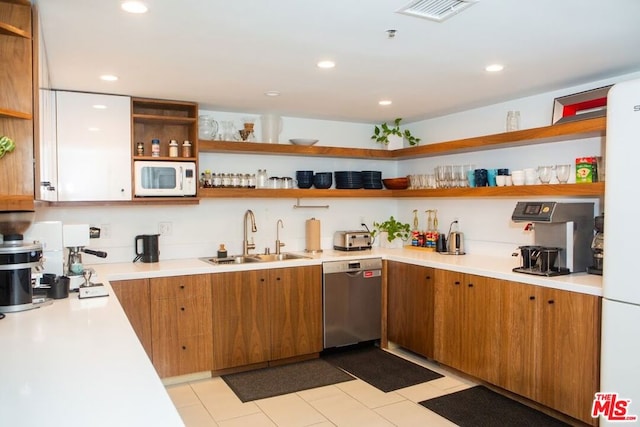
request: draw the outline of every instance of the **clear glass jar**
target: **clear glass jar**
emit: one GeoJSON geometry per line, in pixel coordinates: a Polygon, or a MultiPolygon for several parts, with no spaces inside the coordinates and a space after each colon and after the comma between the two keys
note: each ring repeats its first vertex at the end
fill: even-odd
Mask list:
{"type": "Polygon", "coordinates": [[[169,157],[178,157],[178,142],[175,140],[170,140],[169,147],[169,157]]]}
{"type": "Polygon", "coordinates": [[[248,188],[249,186],[249,174],[241,174],[240,177],[240,187],[243,188],[248,188]]]}
{"type": "Polygon", "coordinates": [[[230,174],[230,186],[234,188],[239,188],[240,186],[240,176],[237,174],[230,174]]]}
{"type": "Polygon", "coordinates": [[[214,188],[218,188],[222,186],[222,175],[217,173],[212,176],[212,185],[214,188]]]}
{"type": "Polygon", "coordinates": [[[248,187],[251,188],[256,188],[256,180],[257,182],[256,174],[252,174],[249,176],[248,187]]]}
{"type": "Polygon", "coordinates": [[[231,187],[231,179],[229,174],[223,173],[221,179],[221,185],[224,189],[225,188],[231,187]]]}
{"type": "Polygon", "coordinates": [[[193,157],[192,156],[192,149],[191,151],[192,146],[191,142],[187,140],[186,139],[183,143],[182,148],[182,157],[187,158],[193,157]]]}
{"type": "Polygon", "coordinates": [[[160,140],[158,139],[152,139],[152,157],[160,157],[160,140]]]}
{"type": "Polygon", "coordinates": [[[268,180],[267,172],[266,169],[259,169],[256,178],[256,188],[267,188],[268,180]]]}

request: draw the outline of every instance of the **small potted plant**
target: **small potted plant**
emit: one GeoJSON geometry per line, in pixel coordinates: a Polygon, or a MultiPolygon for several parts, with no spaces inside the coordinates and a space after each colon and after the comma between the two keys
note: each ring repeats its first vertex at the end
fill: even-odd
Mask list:
{"type": "Polygon", "coordinates": [[[389,149],[393,149],[402,148],[404,139],[406,139],[410,146],[418,145],[421,140],[420,138],[414,137],[408,129],[401,131],[400,128],[400,123],[403,118],[396,118],[391,126],[386,123],[374,127],[374,134],[370,137],[377,142],[385,145],[389,149]]]}
{"type": "Polygon", "coordinates": [[[411,234],[409,223],[402,223],[398,221],[392,216],[387,220],[381,223],[375,222],[373,224],[373,229],[372,236],[377,237],[379,240],[380,247],[389,248],[402,248],[403,242],[408,240],[411,234]]]}

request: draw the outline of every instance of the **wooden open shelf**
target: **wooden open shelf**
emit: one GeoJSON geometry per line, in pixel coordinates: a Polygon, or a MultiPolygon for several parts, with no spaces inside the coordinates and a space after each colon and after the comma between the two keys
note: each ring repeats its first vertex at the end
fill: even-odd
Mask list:
{"type": "Polygon", "coordinates": [[[26,39],[30,39],[32,37],[29,33],[14,26],[0,21],[0,34],[4,35],[21,37],[26,39]]]}
{"type": "Polygon", "coordinates": [[[0,108],[0,117],[5,118],[14,118],[19,119],[32,120],[33,117],[32,114],[23,112],[0,108]]]}
{"type": "Polygon", "coordinates": [[[200,198],[381,198],[390,197],[397,198],[418,197],[423,198],[436,197],[440,198],[449,197],[466,197],[470,198],[477,197],[483,198],[488,197],[516,197],[520,198],[535,197],[603,197],[605,187],[604,182],[590,184],[555,184],[499,187],[465,188],[407,190],[325,189],[261,189],[229,188],[200,188],[198,193],[200,198]]]}
{"type": "Polygon", "coordinates": [[[199,152],[275,155],[305,156],[396,160],[421,158],[476,151],[481,151],[572,140],[593,137],[600,137],[606,135],[606,118],[601,117],[591,119],[511,132],[489,135],[405,148],[395,150],[313,146],[300,146],[289,144],[279,144],[199,140],[199,152]]]}

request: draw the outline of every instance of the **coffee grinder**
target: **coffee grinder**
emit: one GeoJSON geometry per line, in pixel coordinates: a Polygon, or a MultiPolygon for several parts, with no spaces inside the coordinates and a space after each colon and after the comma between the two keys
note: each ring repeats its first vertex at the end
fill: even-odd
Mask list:
{"type": "Polygon", "coordinates": [[[554,276],[586,271],[591,262],[592,256],[590,247],[593,235],[592,221],[594,209],[594,203],[523,202],[518,202],[512,214],[512,221],[517,222],[527,222],[526,230],[534,229],[534,245],[523,246],[519,247],[523,265],[512,270],[516,272],[545,276],[554,276]]]}
{"type": "Polygon", "coordinates": [[[594,236],[591,244],[592,258],[592,265],[587,268],[587,273],[598,275],[603,275],[604,249],[604,214],[600,215],[595,217],[594,222],[595,235],[594,236]]]}

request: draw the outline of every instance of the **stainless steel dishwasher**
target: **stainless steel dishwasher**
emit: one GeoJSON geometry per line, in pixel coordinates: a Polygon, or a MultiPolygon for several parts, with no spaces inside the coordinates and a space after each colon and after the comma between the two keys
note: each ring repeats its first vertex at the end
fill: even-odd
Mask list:
{"type": "Polygon", "coordinates": [[[381,258],[356,260],[323,262],[323,308],[324,330],[324,349],[338,347],[367,341],[378,340],[381,336],[381,308],[382,282],[381,274],[382,262],[381,258]]]}

